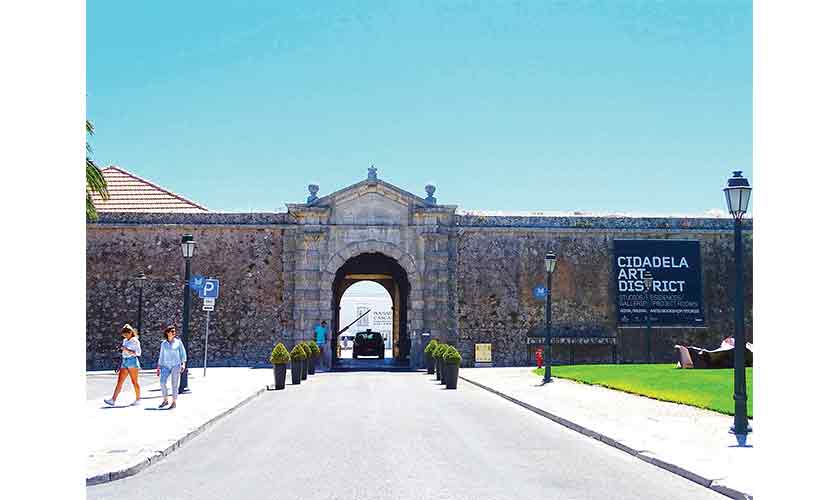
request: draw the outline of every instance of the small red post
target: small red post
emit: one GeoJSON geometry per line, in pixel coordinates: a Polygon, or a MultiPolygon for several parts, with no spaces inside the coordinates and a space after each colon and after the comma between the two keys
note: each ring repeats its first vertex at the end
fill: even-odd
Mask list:
{"type": "Polygon", "coordinates": [[[538,368],[542,368],[543,360],[543,347],[538,347],[536,350],[536,358],[537,366],[538,368]]]}

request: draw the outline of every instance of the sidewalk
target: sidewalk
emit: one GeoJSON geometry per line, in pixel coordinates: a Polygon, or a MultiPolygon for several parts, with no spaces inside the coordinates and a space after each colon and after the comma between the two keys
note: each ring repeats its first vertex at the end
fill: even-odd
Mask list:
{"type": "Polygon", "coordinates": [[[130,381],[126,380],[115,407],[106,406],[102,400],[111,396],[117,376],[111,372],[87,372],[88,398],[86,403],[87,485],[97,484],[132,475],[174,450],[188,439],[199,433],[211,423],[263,391],[273,380],[271,369],[231,368],[208,368],[206,377],[202,376],[203,368],[191,368],[189,381],[190,393],[179,396],[177,408],[171,411],[158,409],[161,399],[160,387],[153,371],[143,370],[141,374],[141,403],[137,406],[126,406],[134,400],[134,391],[130,381]],[[93,400],[92,393],[99,391],[111,373],[107,392],[93,400]]]}
{"type": "MultiPolygon", "coordinates": [[[[752,447],[737,447],[735,437],[728,433],[733,417],[689,406],[655,400],[618,391],[557,378],[550,384],[541,387],[542,379],[529,368],[461,368],[460,377],[469,382],[479,385],[564,425],[733,498],[750,498],[755,488],[758,472],[755,468],[757,456],[752,447]]],[[[748,445],[755,444],[754,432],[748,436],[748,445]]]]}

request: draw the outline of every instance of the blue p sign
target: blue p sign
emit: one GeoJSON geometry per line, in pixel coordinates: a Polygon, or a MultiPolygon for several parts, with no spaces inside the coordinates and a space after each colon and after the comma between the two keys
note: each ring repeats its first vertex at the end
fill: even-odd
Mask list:
{"type": "Polygon", "coordinates": [[[204,283],[205,277],[198,275],[192,275],[189,284],[190,288],[196,292],[200,293],[204,283]]]}
{"type": "Polygon", "coordinates": [[[219,294],[219,279],[207,278],[209,279],[205,279],[202,287],[199,292],[199,298],[209,298],[214,299],[218,298],[219,294]]]}

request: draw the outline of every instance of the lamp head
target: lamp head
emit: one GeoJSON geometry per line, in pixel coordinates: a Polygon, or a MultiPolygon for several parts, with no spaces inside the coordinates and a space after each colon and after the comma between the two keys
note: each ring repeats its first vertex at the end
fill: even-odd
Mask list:
{"type": "Polygon", "coordinates": [[[195,246],[195,242],[191,234],[186,234],[182,236],[181,244],[182,254],[185,259],[188,259],[193,257],[195,246]]]}
{"type": "Polygon", "coordinates": [[[553,251],[549,251],[545,257],[545,268],[546,272],[550,274],[553,273],[556,265],[556,256],[553,251]]]}
{"type": "Polygon", "coordinates": [[[751,190],[748,180],[742,176],[742,171],[734,171],[732,177],[728,180],[727,185],[723,190],[724,191],[728,210],[734,219],[739,220],[746,214],[749,205],[751,190]]]}

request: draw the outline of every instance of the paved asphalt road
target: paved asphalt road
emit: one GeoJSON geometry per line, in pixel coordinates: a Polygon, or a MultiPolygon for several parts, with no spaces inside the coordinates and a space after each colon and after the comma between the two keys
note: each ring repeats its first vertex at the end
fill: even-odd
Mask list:
{"type": "Polygon", "coordinates": [[[318,374],[298,386],[287,385],[286,390],[267,392],[228,416],[162,460],[132,477],[86,488],[89,499],[426,499],[599,499],[721,499],[725,497],[552,422],[461,380],[457,391],[445,390],[422,373],[359,372],[318,374]]]}

